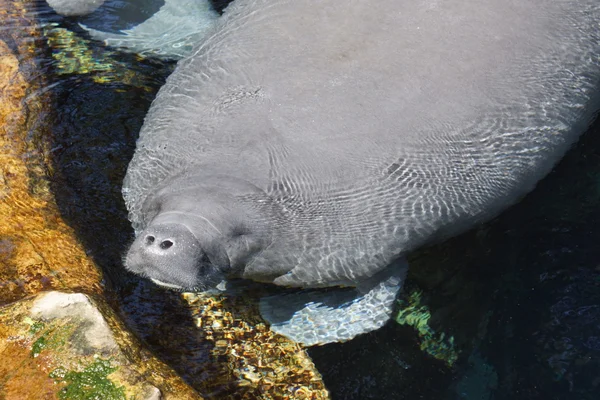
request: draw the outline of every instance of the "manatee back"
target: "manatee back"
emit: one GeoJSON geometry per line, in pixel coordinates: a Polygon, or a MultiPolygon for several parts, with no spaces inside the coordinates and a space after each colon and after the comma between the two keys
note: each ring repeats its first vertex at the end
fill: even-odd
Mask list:
{"type": "Polygon", "coordinates": [[[517,0],[377,1],[357,0],[345,5],[333,0],[316,3],[306,0],[236,0],[227,10],[214,33],[201,42],[192,55],[181,61],[160,91],[149,112],[125,180],[124,193],[134,227],[144,226],[141,204],[158,185],[178,174],[201,170],[209,174],[229,174],[253,183],[279,202],[287,214],[286,226],[277,231],[281,246],[272,246],[247,271],[249,277],[280,262],[291,272],[276,283],[295,285],[314,285],[349,282],[374,273],[399,255],[437,236],[451,235],[489,218],[530,190],[585,129],[599,105],[599,3],[595,0],[517,0]]]}

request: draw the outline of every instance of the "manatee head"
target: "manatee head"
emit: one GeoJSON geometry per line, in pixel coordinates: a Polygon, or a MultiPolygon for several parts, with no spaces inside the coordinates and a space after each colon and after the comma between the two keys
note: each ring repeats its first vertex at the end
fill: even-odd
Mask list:
{"type": "Polygon", "coordinates": [[[244,268],[252,258],[256,254],[266,247],[270,241],[269,235],[259,211],[250,209],[244,209],[242,205],[224,196],[185,195],[178,193],[171,200],[159,199],[158,212],[138,235],[130,247],[124,259],[126,268],[137,274],[148,278],[162,286],[185,291],[211,291],[215,289],[222,289],[224,282],[229,278],[241,276],[244,268]]]}
{"type": "Polygon", "coordinates": [[[214,288],[225,279],[232,268],[222,240],[209,232],[199,237],[185,224],[167,222],[151,224],[138,236],[129,249],[125,261],[126,267],[133,272],[149,278],[159,285],[179,289],[204,291],[214,288]]]}

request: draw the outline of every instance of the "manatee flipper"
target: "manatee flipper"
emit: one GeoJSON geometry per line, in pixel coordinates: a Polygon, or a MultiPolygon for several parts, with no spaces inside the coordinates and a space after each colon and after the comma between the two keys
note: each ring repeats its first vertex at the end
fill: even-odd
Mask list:
{"type": "Polygon", "coordinates": [[[273,331],[308,346],[347,341],[360,334],[375,330],[383,326],[390,318],[397,295],[402,287],[408,267],[406,260],[401,258],[382,271],[363,282],[357,288],[335,288],[323,290],[306,290],[295,293],[270,296],[260,299],[260,311],[263,318],[269,322],[273,331]]]}
{"type": "Polygon", "coordinates": [[[121,31],[122,34],[109,33],[90,28],[83,24],[80,24],[90,35],[94,39],[105,42],[108,46],[124,48],[139,54],[167,58],[178,59],[190,54],[193,47],[213,26],[219,15],[208,0],[165,0],[165,4],[161,7],[159,11],[147,20],[131,29],[121,31]]]}

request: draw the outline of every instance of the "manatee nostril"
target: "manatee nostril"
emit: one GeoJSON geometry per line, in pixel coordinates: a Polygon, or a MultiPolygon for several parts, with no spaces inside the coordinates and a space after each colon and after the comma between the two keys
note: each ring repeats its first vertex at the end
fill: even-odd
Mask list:
{"type": "Polygon", "coordinates": [[[172,241],[168,240],[165,240],[161,242],[160,245],[159,245],[161,249],[168,249],[173,246],[174,243],[172,241]]]}
{"type": "Polygon", "coordinates": [[[155,241],[155,237],[151,235],[148,235],[145,240],[146,240],[146,244],[151,244],[155,241]]]}

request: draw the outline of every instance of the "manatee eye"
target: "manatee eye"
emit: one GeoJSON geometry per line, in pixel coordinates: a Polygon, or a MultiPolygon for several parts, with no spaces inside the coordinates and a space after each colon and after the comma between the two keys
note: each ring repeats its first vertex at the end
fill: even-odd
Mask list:
{"type": "Polygon", "coordinates": [[[168,240],[165,240],[161,242],[159,246],[160,246],[161,249],[168,249],[173,246],[174,243],[172,241],[168,240]]]}

